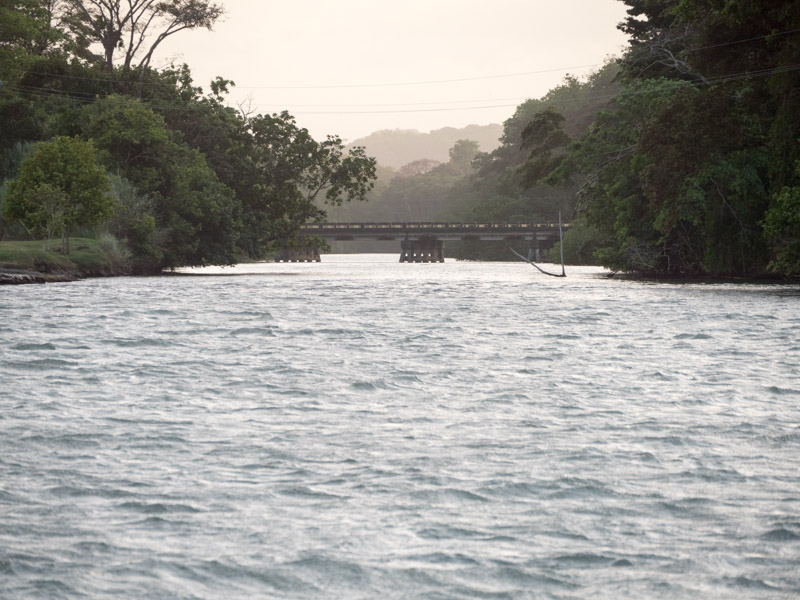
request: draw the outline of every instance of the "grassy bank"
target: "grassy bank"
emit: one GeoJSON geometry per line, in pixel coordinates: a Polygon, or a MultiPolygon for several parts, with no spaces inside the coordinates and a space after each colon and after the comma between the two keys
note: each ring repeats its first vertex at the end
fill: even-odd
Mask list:
{"type": "Polygon", "coordinates": [[[60,252],[60,242],[54,242],[48,250],[43,249],[42,241],[0,241],[0,269],[35,272],[50,275],[54,278],[75,278],[120,275],[130,272],[128,261],[117,250],[115,244],[109,244],[107,240],[100,240],[85,238],[70,238],[70,253],[66,255],[60,252]]]}

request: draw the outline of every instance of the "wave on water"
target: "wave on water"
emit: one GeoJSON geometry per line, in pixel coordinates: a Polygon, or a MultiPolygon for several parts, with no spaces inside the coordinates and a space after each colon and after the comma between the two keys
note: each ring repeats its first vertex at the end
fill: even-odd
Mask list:
{"type": "Polygon", "coordinates": [[[799,295],[780,294],[780,287],[677,286],[602,278],[598,268],[575,268],[564,280],[552,281],[514,263],[399,264],[396,257],[327,257],[315,265],[254,264],[225,270],[247,276],[220,276],[212,269],[197,277],[102,279],[4,294],[0,337],[0,596],[12,598],[276,598],[298,600],[337,598],[550,598],[554,599],[681,598],[769,600],[798,597],[797,558],[800,554],[800,412],[799,295]]]}
{"type": "Polygon", "coordinates": [[[188,513],[200,513],[202,511],[191,506],[182,504],[149,503],[145,502],[126,502],[119,506],[120,509],[148,514],[188,513]]]}
{"type": "Polygon", "coordinates": [[[52,358],[45,358],[41,359],[34,359],[25,361],[13,360],[4,362],[4,367],[14,370],[29,371],[61,370],[67,368],[77,367],[81,364],[76,361],[52,358]]]}
{"type": "Polygon", "coordinates": [[[49,350],[55,350],[57,349],[55,345],[51,343],[19,343],[11,346],[11,350],[24,351],[49,350]]]}

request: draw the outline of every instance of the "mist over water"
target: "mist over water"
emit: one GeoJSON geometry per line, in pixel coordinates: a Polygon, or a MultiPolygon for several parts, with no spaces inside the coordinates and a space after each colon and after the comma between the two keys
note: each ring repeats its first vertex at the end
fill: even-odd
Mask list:
{"type": "Polygon", "coordinates": [[[800,592],[800,288],[780,285],[668,284],[607,279],[595,268],[570,268],[566,279],[545,278],[523,263],[398,264],[392,255],[331,256],[319,264],[263,264],[196,270],[166,277],[98,279],[74,283],[0,288],[0,597],[7,598],[793,598],[800,592]]]}

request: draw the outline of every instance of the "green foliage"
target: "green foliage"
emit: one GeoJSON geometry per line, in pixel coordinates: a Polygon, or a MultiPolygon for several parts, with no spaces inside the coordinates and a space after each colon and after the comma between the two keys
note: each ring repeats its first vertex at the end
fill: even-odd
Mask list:
{"type": "Polygon", "coordinates": [[[472,170],[472,164],[479,152],[479,142],[472,140],[459,139],[448,152],[449,158],[449,165],[463,175],[468,175],[472,170]]]}
{"type": "Polygon", "coordinates": [[[45,234],[48,240],[56,233],[66,232],[76,226],[93,226],[108,219],[113,215],[115,206],[110,191],[110,182],[103,169],[97,165],[94,144],[76,138],[60,137],[51,142],[41,143],[21,162],[18,177],[9,183],[6,190],[4,206],[5,217],[11,221],[19,220],[30,230],[45,234]]]}
{"type": "Polygon", "coordinates": [[[383,222],[397,220],[394,207],[385,197],[385,193],[398,173],[395,169],[378,164],[376,165],[374,186],[367,196],[365,202],[351,203],[344,203],[340,206],[320,205],[320,201],[316,202],[317,206],[325,210],[327,219],[333,222],[383,222]]]}
{"type": "Polygon", "coordinates": [[[134,273],[147,273],[160,271],[163,260],[163,253],[160,249],[166,242],[167,237],[164,232],[157,229],[155,217],[153,216],[154,206],[149,196],[143,194],[128,180],[117,175],[111,175],[112,191],[121,209],[107,225],[110,234],[121,240],[122,245],[131,255],[126,259],[134,273]]]}
{"type": "Polygon", "coordinates": [[[130,272],[131,267],[131,260],[132,256],[130,250],[126,247],[125,243],[119,240],[113,235],[109,233],[103,233],[98,236],[97,241],[99,248],[108,256],[115,273],[121,274],[130,272]]]}
{"type": "Polygon", "coordinates": [[[28,64],[32,62],[46,50],[57,36],[57,32],[50,27],[50,17],[46,3],[36,0],[0,0],[0,80],[5,85],[16,83],[20,75],[28,64]]]}
{"type": "MultiPolygon", "coordinates": [[[[541,99],[526,101],[505,124],[500,146],[488,153],[478,153],[479,145],[473,140],[456,140],[450,149],[448,162],[442,163],[429,159],[419,159],[405,165],[397,172],[389,172],[381,177],[383,189],[371,199],[369,210],[362,213],[350,209],[339,218],[346,221],[357,215],[368,220],[407,221],[556,221],[560,212],[570,216],[574,208],[581,177],[564,174],[565,187],[559,189],[537,182],[555,166],[559,166],[570,145],[571,138],[584,132],[601,106],[616,93],[618,86],[613,80],[618,70],[615,64],[609,63],[583,82],[571,76],[541,99]]],[[[507,243],[492,249],[489,245],[459,244],[448,251],[463,258],[508,259],[507,243]]]]}
{"type": "Polygon", "coordinates": [[[84,238],[73,238],[69,241],[73,251],[68,255],[44,249],[39,241],[0,241],[0,265],[74,277],[126,274],[129,270],[127,265],[117,262],[104,249],[114,245],[99,240],[84,238]]]}
{"type": "Polygon", "coordinates": [[[621,63],[623,88],[605,110],[600,111],[586,134],[574,142],[559,162],[547,150],[547,131],[555,131],[554,121],[531,122],[530,128],[539,127],[536,161],[528,165],[527,180],[563,181],[582,180],[578,213],[597,234],[591,237],[597,259],[611,268],[653,275],[758,275],[764,273],[770,257],[770,242],[774,253],[773,270],[792,274],[794,176],[789,167],[798,158],[800,126],[796,68],[800,53],[791,33],[800,27],[800,9],[796,3],[757,1],[749,3],[719,2],[715,0],[626,0],[629,18],[619,27],[631,36],[631,44],[621,63]]]}
{"type": "Polygon", "coordinates": [[[101,163],[114,180],[112,196],[121,210],[103,227],[119,241],[116,249],[107,241],[109,253],[141,274],[184,265],[231,264],[243,253],[252,258],[263,257],[273,246],[290,240],[304,221],[325,213],[312,202],[334,208],[346,200],[365,200],[373,185],[376,164],[358,146],[346,152],[339,137],[317,142],[287,114],[249,118],[224,104],[224,96],[234,83],[219,77],[212,81],[207,96],[193,82],[187,65],[160,70],[148,68],[154,52],[165,38],[186,29],[210,28],[223,12],[219,4],[206,0],[115,3],[72,0],[44,3],[33,0],[0,0],[0,180],[15,176],[4,194],[3,213],[15,221],[1,223],[0,235],[23,233],[21,224],[46,237],[83,227],[90,231],[109,216],[103,208],[79,197],[78,189],[66,189],[63,182],[76,176],[66,162],[53,161],[46,178],[33,181],[31,173],[17,173],[24,153],[32,143],[53,138],[79,140],[98,148],[101,163]],[[103,56],[92,54],[102,46],[103,56]]]}
{"type": "Polygon", "coordinates": [[[162,256],[159,268],[172,268],[184,265],[231,264],[236,261],[236,249],[238,208],[232,191],[221,183],[200,153],[179,143],[179,137],[167,128],[164,119],[138,101],[116,96],[111,96],[88,107],[84,134],[95,140],[106,168],[115,169],[141,192],[151,198],[154,220],[140,218],[131,226],[132,248],[146,248],[148,257],[162,256]],[[157,229],[162,231],[157,241],[155,234],[157,229]]]}
{"type": "Polygon", "coordinates": [[[530,151],[527,160],[520,168],[522,175],[522,185],[526,188],[532,187],[554,170],[559,163],[564,150],[570,140],[569,136],[562,130],[566,120],[564,116],[552,108],[546,108],[534,116],[521,132],[521,149],[530,151]]]}
{"type": "Polygon", "coordinates": [[[300,128],[289,114],[285,112],[278,115],[257,116],[248,120],[248,127],[252,144],[250,152],[254,169],[249,182],[250,188],[244,195],[246,220],[243,246],[250,256],[259,256],[277,242],[293,239],[301,225],[308,220],[320,220],[325,214],[320,205],[340,206],[343,201],[364,201],[372,188],[375,175],[375,159],[367,157],[362,147],[355,147],[346,151],[340,138],[331,135],[323,142],[315,141],[305,128],[300,128]]]}
{"type": "Polygon", "coordinates": [[[13,146],[0,155],[0,180],[7,178],[11,178],[16,177],[20,165],[25,157],[30,153],[34,146],[33,143],[26,141],[17,141],[13,146]]]}
{"type": "Polygon", "coordinates": [[[377,202],[384,207],[384,219],[391,221],[422,221],[451,220],[459,218],[459,208],[469,194],[469,178],[473,173],[473,162],[478,153],[478,143],[471,140],[457,140],[449,152],[450,160],[446,163],[439,163],[429,160],[418,160],[405,166],[395,177],[391,179],[377,202]]]}
{"type": "MultiPolygon", "coordinates": [[[[769,266],[772,271],[782,275],[796,277],[800,276],[800,185],[785,187],[779,192],[773,196],[771,205],[765,216],[763,223],[766,237],[772,244],[774,251],[774,259],[769,266]]],[[[796,173],[800,178],[800,161],[796,166],[796,173]]]]}
{"type": "MultiPolygon", "coordinates": [[[[599,230],[584,219],[579,218],[571,223],[571,228],[563,236],[564,259],[566,264],[581,265],[589,265],[596,264],[596,252],[604,246],[604,241],[599,230]]],[[[560,249],[558,242],[551,252],[551,256],[558,256],[560,249]]]]}
{"type": "Polygon", "coordinates": [[[556,221],[560,212],[571,219],[577,200],[577,192],[583,177],[577,170],[560,167],[561,160],[568,148],[570,140],[585,133],[597,113],[619,90],[615,78],[619,69],[615,63],[610,62],[583,81],[568,75],[562,83],[540,99],[531,99],[520,105],[513,116],[505,122],[501,146],[492,152],[479,155],[476,160],[477,172],[471,183],[472,192],[468,217],[488,221],[556,221]],[[558,189],[551,185],[557,182],[561,184],[558,189]],[[558,174],[552,171],[562,168],[558,174]]]}
{"type": "Polygon", "coordinates": [[[135,66],[144,68],[148,66],[156,49],[163,40],[181,31],[202,28],[210,29],[223,12],[223,7],[207,0],[169,0],[158,2],[150,0],[130,0],[126,2],[104,2],[77,0],[65,0],[64,5],[64,22],[70,29],[76,39],[84,40],[81,45],[95,43],[103,47],[103,65],[109,73],[113,71],[115,60],[120,60],[125,71],[135,66]],[[138,65],[133,64],[138,56],[138,65]]]}

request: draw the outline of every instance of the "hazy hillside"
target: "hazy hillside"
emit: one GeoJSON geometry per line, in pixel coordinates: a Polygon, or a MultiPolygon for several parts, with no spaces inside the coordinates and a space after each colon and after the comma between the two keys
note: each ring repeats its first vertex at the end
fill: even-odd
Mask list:
{"type": "Polygon", "coordinates": [[[351,145],[365,146],[368,155],[376,157],[380,164],[397,169],[415,160],[431,159],[446,163],[449,159],[449,151],[458,140],[472,140],[478,142],[481,152],[490,152],[500,145],[499,139],[503,132],[503,128],[499,123],[489,125],[472,125],[462,128],[448,127],[424,133],[414,130],[382,130],[354,141],[351,145]]]}

